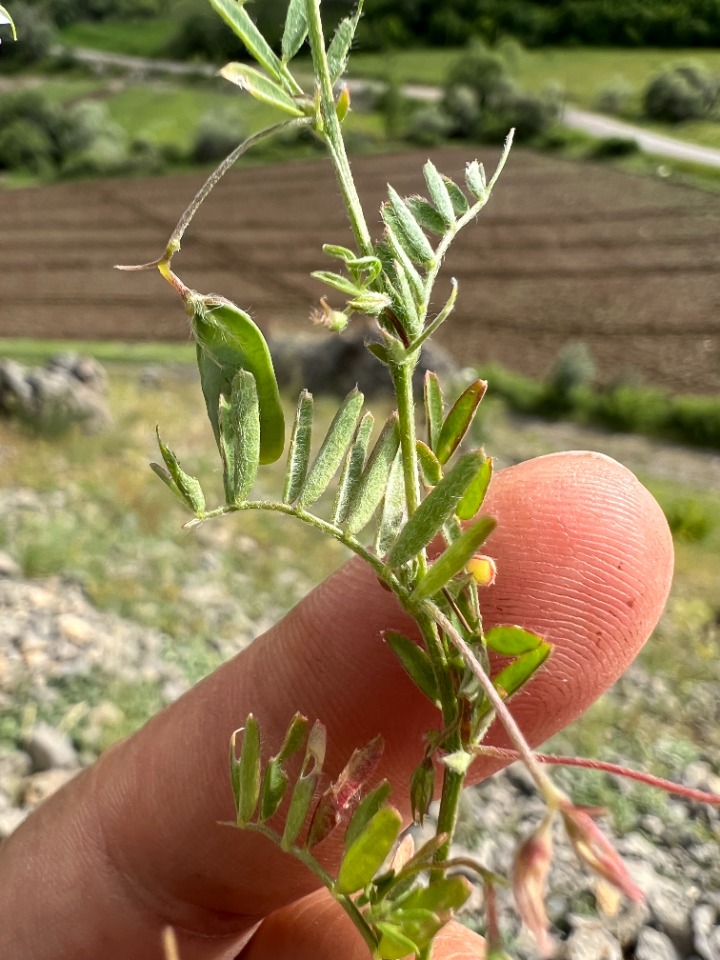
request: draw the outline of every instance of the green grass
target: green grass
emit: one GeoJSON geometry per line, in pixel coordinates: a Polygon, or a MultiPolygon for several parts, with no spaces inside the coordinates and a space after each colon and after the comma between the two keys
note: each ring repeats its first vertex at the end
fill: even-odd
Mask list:
{"type": "Polygon", "coordinates": [[[171,16],[135,20],[88,22],[76,23],[63,28],[60,34],[60,40],[63,44],[109,52],[152,58],[163,58],[166,48],[177,27],[177,21],[171,16]]]}
{"type": "Polygon", "coordinates": [[[93,356],[102,363],[125,364],[189,363],[194,362],[194,348],[189,344],[152,342],[130,343],[118,341],[92,341],[36,340],[28,338],[0,338],[0,357],[8,358],[30,365],[40,365],[56,353],[70,351],[93,356]]]}
{"type": "Polygon", "coordinates": [[[106,89],[107,81],[81,72],[76,73],[70,72],[56,75],[43,75],[41,85],[36,89],[53,105],[61,105],[100,94],[106,89]]]}
{"type": "Polygon", "coordinates": [[[233,89],[226,83],[221,85],[218,80],[217,84],[185,85],[162,83],[135,85],[107,98],[106,102],[111,116],[135,137],[143,137],[161,145],[172,145],[184,149],[189,146],[201,117],[207,112],[213,110],[232,112],[238,116],[248,133],[281,119],[276,111],[233,89]]]}

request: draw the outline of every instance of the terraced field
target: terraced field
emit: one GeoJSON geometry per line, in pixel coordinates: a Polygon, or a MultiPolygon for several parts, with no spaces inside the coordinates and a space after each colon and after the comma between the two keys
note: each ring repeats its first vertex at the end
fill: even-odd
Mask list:
{"type": "MultiPolygon", "coordinates": [[[[683,392],[710,393],[720,391],[720,197],[596,165],[574,164],[516,149],[492,201],[477,226],[460,237],[448,260],[445,276],[460,280],[459,307],[439,339],[463,362],[493,359],[529,374],[543,375],[566,340],[582,339],[590,346],[605,380],[631,375],[683,392]]],[[[88,338],[126,340],[183,340],[188,328],[175,294],[156,275],[113,272],[113,263],[143,262],[159,256],[179,214],[203,178],[194,174],[157,179],[75,183],[0,194],[0,337],[88,338]]],[[[323,288],[307,275],[328,262],[320,250],[322,242],[348,243],[350,235],[337,206],[337,188],[327,161],[304,161],[281,165],[247,168],[230,173],[198,215],[174,264],[182,279],[205,292],[221,292],[244,306],[271,332],[292,325],[310,330],[306,317],[323,288]]],[[[355,159],[358,186],[369,211],[377,210],[388,181],[405,194],[421,190],[424,151],[355,159]]],[[[436,150],[432,157],[442,171],[460,178],[470,147],[436,150]]],[[[498,155],[493,149],[477,148],[481,160],[491,167],[498,155]]],[[[448,285],[439,284],[438,296],[444,298],[448,285]]]]}

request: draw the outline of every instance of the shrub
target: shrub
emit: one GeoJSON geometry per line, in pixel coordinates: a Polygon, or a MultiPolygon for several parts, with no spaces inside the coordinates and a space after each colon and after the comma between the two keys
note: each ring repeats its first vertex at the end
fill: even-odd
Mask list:
{"type": "Polygon", "coordinates": [[[601,159],[621,157],[632,155],[638,153],[640,148],[636,140],[628,137],[613,136],[613,137],[602,138],[592,145],[588,153],[591,158],[597,159],[601,159]]]}
{"type": "Polygon", "coordinates": [[[54,164],[54,144],[47,131],[30,120],[16,118],[0,130],[0,167],[12,170],[18,170],[40,175],[47,175],[52,171],[54,164]]]}
{"type": "Polygon", "coordinates": [[[228,109],[210,111],[201,116],[195,135],[191,151],[193,159],[199,163],[208,163],[220,160],[229,154],[247,135],[237,114],[228,109]]]}
{"type": "Polygon", "coordinates": [[[47,58],[55,40],[56,30],[52,19],[42,8],[22,2],[18,2],[12,5],[12,14],[17,32],[17,41],[3,43],[0,56],[0,69],[14,71],[47,58]]]}
{"type": "Polygon", "coordinates": [[[568,341],[559,352],[549,375],[549,385],[559,392],[567,393],[579,386],[589,386],[596,377],[596,366],[589,347],[583,341],[568,341]]]}
{"type": "Polygon", "coordinates": [[[38,92],[26,92],[0,100],[0,167],[13,170],[23,170],[48,177],[59,172],[66,176],[118,173],[127,166],[129,155],[126,135],[121,127],[112,121],[104,103],[84,102],[65,110],[53,106],[38,92]]]}
{"type": "Polygon", "coordinates": [[[479,107],[486,107],[491,99],[496,97],[502,91],[507,89],[509,82],[506,62],[500,53],[492,50],[479,39],[473,39],[462,56],[454,65],[449,73],[446,85],[448,89],[459,86],[472,90],[476,97],[479,107]]]}
{"type": "MultiPolygon", "coordinates": [[[[502,142],[510,128],[515,128],[516,141],[525,141],[541,136],[551,127],[559,112],[559,100],[553,95],[537,96],[519,90],[510,78],[506,61],[500,50],[492,50],[479,40],[473,40],[463,56],[450,70],[443,100],[444,110],[453,122],[453,135],[460,137],[467,137],[488,142],[502,142]]],[[[506,45],[505,52],[516,60],[518,55],[516,47],[506,45]]]]}
{"type": "Polygon", "coordinates": [[[668,427],[675,439],[683,443],[720,449],[720,402],[715,398],[707,397],[681,396],[675,398],[668,416],[668,427]]]}
{"type": "Polygon", "coordinates": [[[683,498],[665,506],[664,511],[667,521],[674,538],[686,542],[698,542],[706,539],[716,525],[716,519],[701,502],[692,498],[683,498]]]}
{"type": "Polygon", "coordinates": [[[643,95],[643,107],[645,115],[650,119],[674,123],[701,118],[707,115],[713,107],[717,98],[718,90],[717,82],[699,67],[692,65],[674,65],[663,70],[652,78],[643,95]]]}
{"type": "Polygon", "coordinates": [[[655,435],[662,433],[667,421],[668,405],[668,396],[661,390],[631,386],[626,384],[620,384],[602,391],[596,397],[589,415],[594,422],[609,429],[618,431],[655,435]]]}
{"type": "Polygon", "coordinates": [[[411,117],[406,136],[409,141],[419,146],[430,147],[441,145],[449,136],[453,128],[453,122],[449,115],[440,105],[432,104],[416,109],[411,117]]]}
{"type": "Polygon", "coordinates": [[[128,168],[129,155],[126,143],[111,136],[101,135],[93,140],[88,146],[81,150],[71,154],[64,160],[61,170],[62,175],[67,177],[90,176],[106,176],[123,172],[128,168]]]}
{"type": "Polygon", "coordinates": [[[630,103],[634,95],[633,88],[620,78],[616,79],[598,91],[595,98],[595,106],[600,112],[617,116],[622,116],[626,114],[630,103]]]}

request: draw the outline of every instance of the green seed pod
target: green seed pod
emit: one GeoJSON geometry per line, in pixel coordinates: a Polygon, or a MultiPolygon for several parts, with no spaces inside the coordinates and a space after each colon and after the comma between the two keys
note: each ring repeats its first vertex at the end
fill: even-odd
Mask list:
{"type": "Polygon", "coordinates": [[[197,347],[197,359],[208,415],[219,447],[220,441],[218,415],[220,396],[230,400],[232,380],[239,369],[252,373],[256,383],[260,413],[260,463],[273,463],[283,454],[285,433],[284,415],[268,345],[262,333],[248,314],[226,299],[215,296],[203,296],[191,291],[185,298],[197,347]]]}

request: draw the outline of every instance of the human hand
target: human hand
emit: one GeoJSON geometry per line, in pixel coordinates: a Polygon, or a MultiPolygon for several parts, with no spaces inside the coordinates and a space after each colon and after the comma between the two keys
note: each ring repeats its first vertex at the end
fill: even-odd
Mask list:
{"type": "MultiPolygon", "coordinates": [[[[252,711],[258,717],[268,750],[279,744],[295,711],[324,722],[328,730],[327,772],[338,772],[354,748],[381,732],[387,745],[378,774],[394,783],[393,803],[408,813],[405,785],[421,754],[423,733],[436,723],[433,708],[412,685],[380,636],[385,628],[410,629],[393,596],[381,589],[370,569],[354,559],[309,595],[284,620],[61,790],[24,823],[0,851],[0,957],[24,960],[160,960],[162,927],[175,927],[182,960],[338,960],[367,960],[367,948],[345,915],[320,891],[313,876],[257,835],[216,825],[234,813],[226,763],[229,733],[252,711]]],[[[626,470],[607,458],[590,454],[563,454],[534,460],[497,474],[485,506],[499,521],[486,549],[498,562],[498,581],[482,594],[485,623],[517,623],[544,636],[555,648],[546,666],[512,702],[512,711],[530,742],[537,745],[583,712],[628,666],[657,621],[668,592],[672,568],[672,543],[663,515],[653,499],[626,470]]],[[[458,925],[450,925],[440,936],[434,957],[449,960],[482,956],[482,940],[458,925]]],[[[490,775],[500,764],[483,758],[473,768],[474,781],[490,775]]],[[[495,726],[489,741],[506,747],[503,731],[495,726]]]]}

